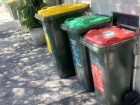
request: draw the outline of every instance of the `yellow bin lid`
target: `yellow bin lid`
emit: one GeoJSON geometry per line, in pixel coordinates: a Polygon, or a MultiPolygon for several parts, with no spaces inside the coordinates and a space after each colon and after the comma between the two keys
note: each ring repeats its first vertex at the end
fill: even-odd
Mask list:
{"type": "Polygon", "coordinates": [[[42,8],[42,9],[38,11],[38,14],[41,16],[46,17],[54,15],[61,14],[63,13],[72,11],[85,8],[89,6],[88,4],[63,4],[59,6],[53,6],[46,8],[42,8]]]}
{"type": "Polygon", "coordinates": [[[5,2],[7,3],[11,4],[9,3],[14,3],[18,1],[19,0],[9,0],[5,2]]]}

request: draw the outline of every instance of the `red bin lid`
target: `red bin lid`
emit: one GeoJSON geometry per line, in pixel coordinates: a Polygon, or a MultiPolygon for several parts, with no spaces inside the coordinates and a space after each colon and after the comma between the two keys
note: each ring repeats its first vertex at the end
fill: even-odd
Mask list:
{"type": "Polygon", "coordinates": [[[94,29],[89,31],[84,37],[85,39],[95,44],[100,45],[108,45],[119,42],[133,38],[135,35],[135,33],[131,31],[126,30],[115,27],[110,27],[112,28],[106,28],[98,30],[94,30],[94,29]]]}

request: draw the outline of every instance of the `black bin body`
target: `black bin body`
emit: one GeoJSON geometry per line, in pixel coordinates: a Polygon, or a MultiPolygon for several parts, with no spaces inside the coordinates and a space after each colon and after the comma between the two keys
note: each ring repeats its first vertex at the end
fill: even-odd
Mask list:
{"type": "MultiPolygon", "coordinates": [[[[80,39],[80,43],[89,48],[90,62],[92,70],[93,78],[94,78],[95,92],[98,99],[103,105],[123,105],[123,100],[125,96],[132,88],[132,78],[134,66],[134,58],[135,54],[133,53],[137,52],[137,47],[135,47],[136,42],[137,44],[138,38],[136,35],[135,37],[119,42],[108,45],[98,45],[89,41],[86,39],[81,37],[80,39]]],[[[109,31],[106,31],[109,37],[111,35],[109,31]]],[[[112,36],[114,34],[113,32],[112,36]]]]}
{"type": "Polygon", "coordinates": [[[67,19],[73,17],[78,17],[83,15],[86,10],[88,10],[89,7],[85,7],[87,8],[80,9],[73,11],[68,12],[61,14],[56,15],[48,17],[45,17],[39,16],[37,13],[35,17],[40,20],[42,21],[43,25],[45,28],[45,33],[48,34],[48,39],[49,37],[52,53],[52,57],[54,61],[55,66],[55,70],[59,76],[60,78],[64,78],[69,77],[75,75],[75,71],[73,62],[72,57],[70,46],[69,40],[68,37],[67,32],[61,29],[60,25],[67,19]]]}

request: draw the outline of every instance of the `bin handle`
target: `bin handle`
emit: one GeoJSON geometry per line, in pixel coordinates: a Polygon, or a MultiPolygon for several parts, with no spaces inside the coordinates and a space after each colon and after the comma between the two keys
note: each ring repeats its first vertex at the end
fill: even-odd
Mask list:
{"type": "Polygon", "coordinates": [[[67,21],[68,23],[69,21],[75,19],[73,18],[68,18],[68,20],[67,18],[65,22],[67,25],[67,21]]]}
{"type": "Polygon", "coordinates": [[[135,32],[140,29],[137,27],[127,25],[123,24],[119,24],[115,27],[119,28],[123,28],[128,29],[135,32]]]}
{"type": "Polygon", "coordinates": [[[135,31],[133,32],[137,35],[138,34],[140,34],[140,28],[139,28],[132,26],[121,24],[119,24],[115,27],[119,28],[123,28],[128,29],[132,31],[135,31]]]}
{"type": "MultiPolygon", "coordinates": [[[[92,19],[90,20],[86,23],[86,24],[90,25],[90,21],[94,20],[92,19]]],[[[112,16],[108,18],[111,19],[109,20],[113,19],[113,16],[112,16]]],[[[99,16],[100,16],[100,15],[99,14],[99,16]]]]}
{"type": "Polygon", "coordinates": [[[42,8],[40,9],[42,10],[47,9],[49,7],[44,7],[42,8]]]}
{"type": "Polygon", "coordinates": [[[69,18],[65,20],[67,21],[65,22],[75,19],[73,18],[69,18]]]}

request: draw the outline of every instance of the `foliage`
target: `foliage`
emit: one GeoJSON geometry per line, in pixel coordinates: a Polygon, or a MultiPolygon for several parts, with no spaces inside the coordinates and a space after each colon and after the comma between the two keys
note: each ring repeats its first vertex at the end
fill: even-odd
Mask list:
{"type": "Polygon", "coordinates": [[[0,2],[3,6],[4,4],[5,6],[6,2],[5,0],[1,0],[0,2]]]}
{"type": "Polygon", "coordinates": [[[35,13],[39,12],[37,11],[39,10],[43,7],[43,3],[42,0],[23,0],[25,1],[21,0],[17,0],[19,1],[15,4],[15,9],[18,11],[19,17],[20,22],[22,26],[25,26],[30,29],[34,28],[38,28],[42,26],[40,21],[35,18],[35,13]]]}

